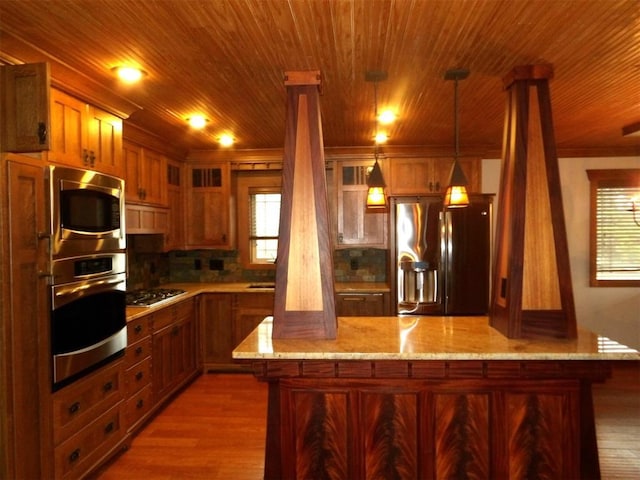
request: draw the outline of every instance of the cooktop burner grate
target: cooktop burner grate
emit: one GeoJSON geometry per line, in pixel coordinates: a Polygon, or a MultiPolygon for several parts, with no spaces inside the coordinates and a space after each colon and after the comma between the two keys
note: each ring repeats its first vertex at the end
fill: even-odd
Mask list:
{"type": "Polygon", "coordinates": [[[140,289],[132,291],[126,293],[126,304],[129,306],[150,306],[167,299],[185,293],[185,290],[179,289],[153,288],[151,289],[140,289]]]}

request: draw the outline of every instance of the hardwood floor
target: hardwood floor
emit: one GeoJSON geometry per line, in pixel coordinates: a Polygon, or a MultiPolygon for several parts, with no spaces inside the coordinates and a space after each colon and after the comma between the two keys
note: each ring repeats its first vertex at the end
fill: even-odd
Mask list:
{"type": "MultiPolygon", "coordinates": [[[[97,480],[176,480],[180,479],[235,480],[254,480],[262,478],[264,455],[267,386],[248,374],[207,374],[200,377],[155,418],[133,441],[131,448],[97,474],[97,480]]],[[[594,386],[594,402],[602,479],[640,479],[640,367],[637,363],[624,365],[615,369],[613,377],[606,384],[594,386]]]]}

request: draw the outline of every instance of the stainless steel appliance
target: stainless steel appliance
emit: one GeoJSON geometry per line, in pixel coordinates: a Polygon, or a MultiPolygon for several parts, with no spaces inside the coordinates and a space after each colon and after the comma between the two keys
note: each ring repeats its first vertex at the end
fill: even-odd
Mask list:
{"type": "Polygon", "coordinates": [[[126,320],[126,238],[124,224],[124,180],[97,172],[50,165],[46,170],[49,210],[51,323],[52,375],[54,391],[70,383],[123,354],[127,343],[126,320]]]}
{"type": "Polygon", "coordinates": [[[53,390],[55,391],[114,359],[123,355],[127,340],[125,308],[126,282],[126,259],[124,253],[95,253],[97,254],[59,259],[53,262],[52,270],[54,282],[51,286],[51,342],[53,369],[53,390]]]}
{"type": "Polygon", "coordinates": [[[391,199],[391,221],[395,228],[392,241],[391,270],[393,279],[396,310],[399,314],[467,315],[486,314],[488,310],[490,281],[492,195],[477,195],[471,197],[471,205],[465,208],[443,209],[441,196],[409,197],[396,197],[391,199]]]}
{"type": "Polygon", "coordinates": [[[46,173],[50,206],[51,254],[53,259],[62,258],[88,253],[124,251],[126,244],[124,210],[124,180],[92,171],[56,166],[49,166],[46,173]]]}
{"type": "Polygon", "coordinates": [[[185,290],[181,289],[155,288],[148,289],[140,289],[127,292],[126,297],[126,306],[148,307],[159,303],[166,300],[185,293],[185,290]]]}

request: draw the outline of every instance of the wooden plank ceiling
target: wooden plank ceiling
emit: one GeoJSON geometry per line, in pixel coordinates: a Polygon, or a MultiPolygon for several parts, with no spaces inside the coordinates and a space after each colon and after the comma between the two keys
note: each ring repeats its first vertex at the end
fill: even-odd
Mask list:
{"type": "Polygon", "coordinates": [[[640,154],[640,137],[622,137],[622,127],[640,121],[640,8],[637,0],[464,0],[139,0],[0,1],[0,60],[10,63],[54,59],[53,76],[79,90],[103,89],[135,105],[130,121],[157,131],[184,149],[218,148],[214,138],[227,129],[237,138],[236,149],[281,148],[284,140],[285,92],[282,73],[289,70],[321,70],[323,77],[322,107],[325,147],[371,146],[374,127],[374,86],[364,80],[367,70],[388,71],[388,79],[378,85],[378,109],[389,106],[398,112],[398,121],[389,128],[389,145],[423,145],[453,150],[453,82],[443,80],[446,69],[465,67],[471,75],[459,84],[461,153],[476,151],[500,154],[506,97],[501,80],[516,64],[551,63],[556,73],[550,85],[557,144],[561,153],[640,154]],[[109,68],[125,63],[138,64],[149,73],[142,85],[125,89],[114,82],[109,68]],[[196,112],[204,112],[210,120],[204,132],[192,133],[185,126],[185,119],[196,112]]]}

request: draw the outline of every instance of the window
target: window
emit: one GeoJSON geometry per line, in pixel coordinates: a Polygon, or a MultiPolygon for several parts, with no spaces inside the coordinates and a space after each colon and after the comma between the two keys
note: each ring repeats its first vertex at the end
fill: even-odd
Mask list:
{"type": "Polygon", "coordinates": [[[277,256],[278,238],[281,193],[255,193],[250,188],[250,234],[249,238],[250,244],[250,263],[274,263],[277,256]]]}
{"type": "Polygon", "coordinates": [[[274,270],[277,253],[279,224],[281,183],[282,175],[280,171],[237,171],[236,176],[237,214],[237,234],[239,259],[244,269],[268,270],[274,270]]]}
{"type": "Polygon", "coordinates": [[[633,212],[633,208],[640,209],[640,170],[626,169],[616,170],[587,170],[591,188],[590,193],[591,202],[590,225],[590,286],[640,286],[640,227],[636,222],[640,222],[640,211],[633,212]]]}

